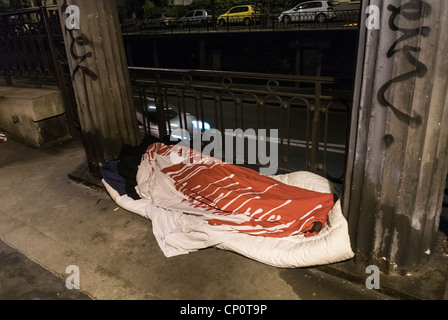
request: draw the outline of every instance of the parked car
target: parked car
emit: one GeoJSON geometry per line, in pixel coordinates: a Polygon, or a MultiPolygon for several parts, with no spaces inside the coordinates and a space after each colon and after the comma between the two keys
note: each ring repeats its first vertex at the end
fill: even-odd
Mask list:
{"type": "Polygon", "coordinates": [[[260,14],[260,10],[253,5],[241,5],[233,7],[225,13],[221,15],[217,19],[219,26],[223,26],[227,24],[237,24],[242,23],[248,26],[250,23],[259,19],[258,15],[260,14]]]}
{"type": "Polygon", "coordinates": [[[149,28],[154,27],[167,27],[171,25],[175,19],[175,18],[169,16],[168,14],[164,13],[157,13],[151,15],[146,19],[144,21],[144,25],[149,28]]]}
{"type": "MultiPolygon", "coordinates": [[[[134,95],[133,97],[136,110],[137,118],[140,134],[143,138],[148,129],[153,137],[161,138],[159,132],[155,99],[151,97],[141,97],[138,95],[134,95]],[[144,101],[146,101],[146,103],[143,107],[144,101]]],[[[169,105],[165,110],[166,124],[168,132],[170,127],[173,130],[183,128],[189,132],[190,138],[192,138],[194,129],[209,130],[210,128],[210,124],[206,122],[198,121],[195,116],[188,113],[185,114],[186,124],[186,129],[183,123],[184,119],[182,116],[182,120],[175,108],[169,105]],[[180,125],[182,121],[183,126],[180,125]]],[[[173,137],[177,139],[182,139],[182,137],[172,134],[173,137]]]]}
{"type": "Polygon", "coordinates": [[[179,24],[181,27],[184,26],[206,26],[211,24],[212,22],[212,16],[207,10],[201,9],[197,9],[199,10],[194,10],[190,11],[184,16],[180,18],[179,19],[179,24]]]}
{"type": "Polygon", "coordinates": [[[286,23],[302,21],[314,21],[322,23],[328,20],[331,20],[335,17],[334,8],[332,1],[307,1],[299,4],[289,10],[282,12],[278,18],[279,21],[286,23]]]}

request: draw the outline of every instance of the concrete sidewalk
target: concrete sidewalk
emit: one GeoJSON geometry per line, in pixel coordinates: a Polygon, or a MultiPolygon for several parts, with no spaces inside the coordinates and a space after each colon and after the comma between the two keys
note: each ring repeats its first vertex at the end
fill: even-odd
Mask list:
{"type": "Polygon", "coordinates": [[[93,299],[116,300],[140,299],[161,300],[241,300],[295,300],[310,299],[379,300],[396,298],[379,291],[366,289],[361,280],[367,277],[364,271],[359,274],[360,281],[353,281],[321,268],[283,269],[268,266],[231,252],[210,248],[186,255],[170,258],[164,256],[153,236],[151,221],[118,208],[103,188],[92,188],[74,182],[67,176],[85,164],[85,154],[81,142],[77,140],[49,148],[41,149],[30,148],[10,138],[0,145],[0,175],[1,179],[0,238],[0,299],[93,299]],[[72,265],[79,267],[80,290],[69,290],[65,288],[66,268],[72,265]]]}

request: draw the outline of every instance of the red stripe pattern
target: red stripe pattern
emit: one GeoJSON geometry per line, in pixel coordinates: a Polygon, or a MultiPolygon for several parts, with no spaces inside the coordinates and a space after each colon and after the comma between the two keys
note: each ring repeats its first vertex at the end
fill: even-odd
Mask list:
{"type": "Polygon", "coordinates": [[[161,171],[170,179],[177,191],[183,194],[185,201],[198,210],[204,210],[208,213],[213,213],[213,217],[208,222],[213,225],[226,225],[238,231],[254,235],[269,237],[282,237],[300,234],[308,237],[319,233],[313,230],[314,223],[321,223],[322,228],[327,223],[328,215],[336,200],[333,193],[322,193],[287,185],[250,169],[222,162],[216,159],[202,154],[191,149],[180,146],[169,146],[159,143],[154,143],[145,151],[149,159],[157,159],[157,157],[170,157],[173,153],[182,154],[184,161],[164,167],[161,171]]]}

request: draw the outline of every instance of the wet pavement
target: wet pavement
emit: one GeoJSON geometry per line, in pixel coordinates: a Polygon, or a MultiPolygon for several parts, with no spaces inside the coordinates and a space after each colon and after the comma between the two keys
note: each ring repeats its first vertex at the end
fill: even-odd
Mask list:
{"type": "Polygon", "coordinates": [[[268,266],[231,252],[211,248],[181,256],[166,258],[160,250],[153,235],[151,221],[117,207],[104,189],[93,181],[89,186],[75,182],[68,176],[86,164],[85,153],[81,142],[76,140],[44,149],[31,148],[13,139],[0,144],[0,166],[2,205],[0,212],[0,300],[182,300],[234,300],[388,300],[414,298],[440,299],[444,297],[446,282],[446,238],[441,234],[440,250],[433,259],[437,265],[432,269],[428,268],[414,281],[412,277],[381,276],[382,290],[367,290],[365,266],[352,266],[352,260],[329,266],[294,269],[285,269],[268,266]],[[70,275],[66,268],[73,265],[79,268],[80,288],[69,290],[65,284],[70,275]],[[407,289],[402,283],[413,284],[407,289]]]}

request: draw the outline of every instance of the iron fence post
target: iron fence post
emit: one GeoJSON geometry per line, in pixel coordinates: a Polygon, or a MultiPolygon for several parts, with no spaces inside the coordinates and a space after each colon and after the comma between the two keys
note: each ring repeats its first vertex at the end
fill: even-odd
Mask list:
{"type": "Polygon", "coordinates": [[[159,72],[157,72],[156,75],[156,98],[155,100],[157,117],[158,123],[159,135],[161,138],[166,136],[168,132],[167,129],[165,113],[165,109],[164,104],[165,106],[162,90],[161,80],[161,76],[159,72]]]}
{"type": "Polygon", "coordinates": [[[76,106],[76,102],[70,98],[69,89],[66,82],[66,78],[65,78],[55,45],[53,35],[53,30],[47,16],[48,12],[45,6],[39,8],[41,16],[43,20],[49,45],[53,65],[56,75],[58,86],[61,91],[65,107],[67,120],[69,128],[71,134],[74,135],[76,130],[75,123],[79,122],[77,114],[76,106]]]}
{"type": "Polygon", "coordinates": [[[316,82],[315,87],[315,100],[314,105],[312,109],[313,113],[312,126],[311,130],[312,130],[311,140],[312,144],[311,149],[312,147],[311,154],[311,162],[310,164],[312,172],[317,172],[319,168],[319,160],[318,156],[319,150],[319,140],[320,124],[321,102],[321,94],[322,86],[320,82],[316,82]]]}

